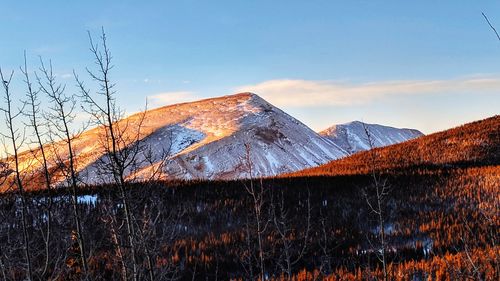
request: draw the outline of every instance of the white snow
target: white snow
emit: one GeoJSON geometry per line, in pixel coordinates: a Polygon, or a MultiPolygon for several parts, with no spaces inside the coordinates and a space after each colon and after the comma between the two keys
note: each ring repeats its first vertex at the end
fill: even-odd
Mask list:
{"type": "Polygon", "coordinates": [[[375,124],[368,124],[357,121],[336,125],[335,125],[319,133],[328,138],[345,150],[352,154],[362,150],[366,150],[370,148],[368,137],[365,131],[365,126],[367,129],[374,146],[375,147],[380,147],[394,144],[406,141],[424,135],[420,132],[412,129],[401,129],[375,124]]]}
{"type": "Polygon", "coordinates": [[[95,204],[97,203],[97,195],[81,195],[77,196],[78,203],[95,204]]]}

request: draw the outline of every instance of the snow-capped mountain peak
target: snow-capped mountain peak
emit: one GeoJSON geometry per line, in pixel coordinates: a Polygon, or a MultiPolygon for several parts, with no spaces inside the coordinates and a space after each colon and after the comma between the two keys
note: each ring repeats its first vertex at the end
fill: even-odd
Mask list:
{"type": "Polygon", "coordinates": [[[380,147],[394,144],[406,141],[423,135],[420,131],[413,129],[401,128],[397,128],[375,124],[369,124],[358,121],[354,121],[346,123],[334,125],[320,132],[320,135],[324,136],[330,139],[335,143],[351,154],[360,151],[370,149],[370,146],[366,130],[368,131],[373,143],[374,147],[380,147]]]}

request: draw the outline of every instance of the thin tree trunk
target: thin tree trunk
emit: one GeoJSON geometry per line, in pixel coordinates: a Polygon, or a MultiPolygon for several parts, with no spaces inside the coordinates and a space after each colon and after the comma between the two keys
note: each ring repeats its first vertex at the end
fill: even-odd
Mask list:
{"type": "Polygon", "coordinates": [[[54,104],[53,112],[53,120],[49,121],[56,124],[57,129],[66,143],[68,151],[68,158],[69,166],[67,171],[69,175],[68,179],[71,190],[72,205],[75,224],[77,234],[77,238],[84,277],[84,279],[88,280],[88,266],[86,256],[86,250],[80,214],[79,214],[77,190],[78,184],[75,160],[75,155],[73,149],[72,142],[74,138],[71,133],[69,126],[69,122],[73,118],[72,113],[75,105],[73,99],[64,95],[64,87],[57,86],[55,82],[55,76],[53,75],[51,63],[49,69],[46,68],[42,59],[40,71],[41,70],[46,81],[46,86],[39,77],[38,82],[42,91],[49,97],[54,104]],[[66,111],[65,107],[69,104],[72,107],[66,111]]]}
{"type": "Polygon", "coordinates": [[[0,245],[0,267],[2,275],[3,280],[6,281],[7,279],[6,273],[5,266],[3,258],[3,250],[0,245]]]}
{"type": "Polygon", "coordinates": [[[116,107],[115,98],[114,84],[110,82],[109,73],[113,66],[111,64],[112,57],[106,41],[106,35],[103,28],[101,38],[101,44],[94,44],[91,36],[89,32],[90,49],[94,57],[98,69],[95,73],[87,69],[87,72],[94,81],[99,84],[100,88],[96,93],[105,99],[105,104],[101,105],[92,97],[92,95],[75,73],[75,78],[79,87],[85,102],[89,107],[84,109],[93,116],[96,124],[104,129],[105,136],[102,140],[104,150],[110,163],[104,163],[103,169],[111,172],[115,183],[119,189],[124,210],[127,238],[130,249],[130,254],[132,262],[132,279],[135,281],[139,280],[139,266],[137,258],[138,250],[135,240],[136,233],[134,228],[132,203],[130,200],[125,179],[125,175],[126,171],[130,174],[133,172],[127,170],[131,168],[135,163],[137,155],[140,151],[141,147],[139,146],[142,123],[143,119],[141,119],[137,128],[135,139],[129,139],[125,136],[126,132],[119,127],[119,120],[121,116],[121,111],[116,107]]]}
{"type": "Polygon", "coordinates": [[[21,69],[25,77],[25,81],[27,88],[27,96],[28,100],[26,103],[30,108],[30,112],[26,114],[30,120],[30,124],[34,131],[38,148],[41,153],[42,161],[42,166],[44,174],[45,184],[48,194],[48,200],[46,212],[47,212],[47,222],[45,240],[45,260],[43,269],[41,274],[42,278],[47,278],[49,264],[51,259],[50,254],[51,228],[52,224],[52,203],[53,205],[52,197],[51,180],[45,150],[41,136],[38,118],[39,111],[38,96],[38,91],[33,91],[31,82],[29,76],[27,65],[26,52],[24,54],[24,69],[21,69]]]}
{"type": "Polygon", "coordinates": [[[112,240],[115,245],[117,253],[117,257],[120,259],[122,275],[122,279],[124,280],[128,280],[128,272],[126,268],[122,249],[119,243],[115,226],[116,221],[113,218],[114,214],[111,214],[110,217],[111,220],[110,223],[111,236],[112,240]]]}
{"type": "Polygon", "coordinates": [[[253,178],[252,163],[250,155],[250,145],[245,143],[245,152],[246,150],[245,158],[247,167],[249,172],[250,182],[250,186],[245,186],[247,192],[251,195],[252,199],[253,206],[253,210],[255,217],[257,230],[258,250],[258,258],[260,275],[260,279],[264,281],[265,275],[265,268],[264,255],[263,242],[262,235],[266,227],[263,227],[262,223],[262,211],[264,196],[264,189],[261,178],[260,185],[260,189],[257,191],[253,182],[253,178]]]}
{"type": "Polygon", "coordinates": [[[385,227],[384,209],[382,205],[384,198],[387,194],[387,183],[381,180],[379,175],[377,175],[377,165],[375,147],[371,134],[367,126],[363,122],[363,128],[367,137],[369,145],[370,159],[370,163],[369,163],[374,186],[376,194],[375,195],[376,205],[374,206],[371,201],[368,197],[366,199],[371,211],[377,215],[378,224],[380,228],[379,232],[380,238],[380,253],[377,253],[377,257],[382,264],[383,276],[383,281],[388,281],[387,263],[386,250],[385,227]]]}
{"type": "Polygon", "coordinates": [[[88,267],[86,257],[86,252],[85,245],[81,223],[81,220],[78,207],[77,184],[77,178],[75,170],[74,157],[73,151],[71,143],[71,138],[68,127],[66,121],[64,121],[64,126],[66,133],[69,153],[69,157],[71,178],[72,198],[72,202],[75,222],[77,233],[77,238],[79,246],[81,260],[84,274],[86,279],[88,279],[88,267]]]}
{"type": "Polygon", "coordinates": [[[129,203],[127,199],[127,196],[126,191],[124,186],[121,186],[120,188],[122,199],[122,203],[124,207],[125,216],[127,228],[127,237],[130,245],[133,264],[132,265],[133,275],[133,279],[134,281],[138,281],[138,274],[137,265],[136,250],[134,238],[133,232],[134,233],[129,207],[129,203]]]}
{"type": "Polygon", "coordinates": [[[149,279],[150,281],[154,281],[154,267],[153,260],[152,260],[150,252],[146,246],[145,249],[145,250],[148,267],[148,273],[149,279]]]}
{"type": "Polygon", "coordinates": [[[18,145],[17,141],[19,137],[16,133],[14,126],[14,118],[20,113],[13,115],[12,112],[12,99],[11,99],[9,86],[13,73],[13,71],[8,79],[3,74],[0,68],[0,76],[4,89],[7,108],[2,110],[6,115],[7,126],[9,130],[9,136],[7,136],[10,140],[12,145],[14,161],[15,161],[15,181],[18,188],[19,195],[21,200],[22,207],[21,214],[23,235],[24,247],[24,251],[27,267],[26,271],[28,280],[33,280],[32,266],[31,259],[29,243],[29,236],[27,228],[27,207],[23,184],[21,178],[20,173],[18,151],[18,145]]]}

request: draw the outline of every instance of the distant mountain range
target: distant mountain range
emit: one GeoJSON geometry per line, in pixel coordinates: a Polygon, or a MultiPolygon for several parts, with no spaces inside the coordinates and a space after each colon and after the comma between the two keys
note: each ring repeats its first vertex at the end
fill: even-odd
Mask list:
{"type": "Polygon", "coordinates": [[[406,141],[423,135],[420,131],[413,129],[402,129],[375,124],[369,124],[358,121],[354,121],[348,123],[335,125],[319,133],[324,136],[332,140],[332,141],[350,154],[369,149],[371,148],[368,139],[368,133],[371,139],[373,147],[380,147],[394,144],[406,141]]]}
{"type": "MultiPolygon", "coordinates": [[[[136,179],[146,178],[158,167],[160,159],[159,155],[168,151],[169,157],[167,163],[163,169],[163,178],[196,179],[233,179],[283,174],[318,166],[368,148],[363,123],[357,121],[332,127],[320,133],[314,131],[296,119],[252,93],[242,93],[234,95],[166,106],[148,111],[142,124],[143,132],[140,137],[141,143],[153,156],[145,162],[145,155],[139,155],[134,172],[128,174],[136,179]]],[[[103,134],[102,128],[95,128],[85,132],[74,141],[74,150],[78,157],[78,170],[82,181],[91,184],[111,182],[112,176],[104,174],[96,163],[104,154],[100,139],[103,134]]],[[[373,124],[365,124],[377,146],[386,146],[423,135],[418,130],[399,129],[373,124]]],[[[40,167],[40,163],[34,161],[37,150],[21,153],[21,166],[36,172],[40,167]]],[[[66,153],[65,143],[52,143],[47,151],[58,151],[59,158],[66,153]]],[[[140,114],[136,114],[118,122],[127,124],[131,128],[140,121],[140,114]]],[[[126,133],[132,136],[137,133],[130,129],[126,133]]],[[[55,154],[48,157],[55,158],[55,154]]]]}

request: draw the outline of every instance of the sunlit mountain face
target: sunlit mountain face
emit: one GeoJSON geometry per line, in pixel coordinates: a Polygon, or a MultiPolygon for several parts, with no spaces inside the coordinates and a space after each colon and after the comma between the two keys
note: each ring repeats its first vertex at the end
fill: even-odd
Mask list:
{"type": "MultiPolygon", "coordinates": [[[[136,114],[118,121],[116,126],[121,133],[122,147],[138,145],[142,148],[135,159],[136,165],[126,171],[126,175],[132,182],[148,179],[154,174],[158,179],[233,179],[279,175],[317,166],[368,148],[365,129],[370,131],[376,147],[402,142],[423,135],[416,130],[399,129],[373,124],[368,125],[358,122],[334,126],[318,134],[296,119],[252,93],[239,94],[167,106],[136,114]]],[[[77,157],[77,170],[82,181],[88,184],[108,183],[112,181],[112,175],[101,172],[97,163],[106,161],[104,154],[105,149],[106,131],[101,128],[95,128],[81,134],[73,142],[73,149],[77,157]]],[[[35,175],[41,171],[40,152],[36,150],[21,153],[20,167],[35,175]]],[[[46,144],[47,159],[66,158],[69,150],[64,142],[46,144]]],[[[62,174],[54,177],[55,182],[63,180],[62,174]]]]}
{"type": "MultiPolygon", "coordinates": [[[[140,144],[142,148],[135,159],[137,163],[133,169],[129,169],[126,176],[138,181],[148,178],[162,166],[159,178],[166,179],[233,179],[276,175],[319,165],[349,154],[334,142],[318,134],[299,121],[254,94],[243,93],[234,95],[162,107],[133,115],[117,122],[116,127],[121,133],[122,147],[140,144]],[[168,166],[161,163],[168,157],[168,166]]],[[[95,128],[82,134],[73,141],[73,150],[77,156],[77,167],[81,180],[88,184],[106,183],[112,181],[112,175],[100,172],[96,162],[102,163],[105,149],[106,131],[102,128],[95,128]]],[[[41,169],[41,162],[37,161],[39,152],[35,150],[22,153],[20,167],[35,174],[41,169]]],[[[46,144],[49,159],[68,157],[67,145],[63,142],[46,144]]]]}

